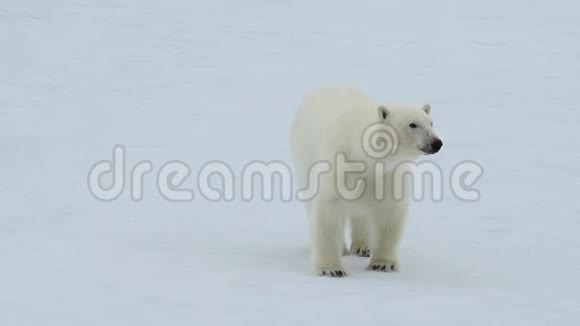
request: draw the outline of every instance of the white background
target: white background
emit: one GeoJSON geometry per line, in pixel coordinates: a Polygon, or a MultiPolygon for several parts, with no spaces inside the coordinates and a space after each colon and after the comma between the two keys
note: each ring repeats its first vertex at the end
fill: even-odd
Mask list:
{"type": "MultiPolygon", "coordinates": [[[[577,325],[579,321],[580,184],[579,165],[580,7],[577,1],[221,1],[89,1],[0,0],[0,325],[268,325],[577,325]],[[486,169],[478,185],[482,196],[478,203],[463,203],[447,192],[441,204],[426,200],[414,204],[402,246],[400,273],[387,274],[365,271],[366,259],[347,257],[345,265],[352,275],[345,279],[318,278],[308,273],[307,222],[300,202],[253,202],[210,203],[199,196],[191,203],[168,203],[156,192],[154,174],[147,176],[144,201],[131,202],[127,188],[119,200],[106,204],[91,197],[86,184],[87,171],[97,161],[110,158],[114,144],[125,145],[130,167],[139,160],[152,160],[156,171],[168,160],[183,160],[195,168],[210,160],[225,160],[237,171],[251,160],[289,160],[288,131],[293,114],[304,93],[326,84],[351,85],[379,100],[416,105],[431,102],[436,129],[446,145],[433,159],[447,173],[461,160],[476,160],[486,169]]],[[[184,185],[194,188],[194,175],[184,185]]]]}

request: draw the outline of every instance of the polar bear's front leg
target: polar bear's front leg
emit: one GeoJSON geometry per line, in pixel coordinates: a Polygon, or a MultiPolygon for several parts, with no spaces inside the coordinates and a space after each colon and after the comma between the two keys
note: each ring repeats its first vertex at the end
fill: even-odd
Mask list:
{"type": "Polygon", "coordinates": [[[312,261],[313,267],[316,273],[321,276],[340,277],[347,276],[346,272],[342,267],[341,259],[343,248],[343,230],[342,219],[335,203],[331,201],[318,201],[314,204],[311,218],[312,228],[312,261]]]}
{"type": "Polygon", "coordinates": [[[400,239],[401,239],[405,221],[405,216],[390,216],[387,218],[375,218],[373,224],[371,240],[372,242],[371,259],[367,268],[370,270],[386,272],[393,271],[398,271],[399,267],[398,251],[400,239]]]}

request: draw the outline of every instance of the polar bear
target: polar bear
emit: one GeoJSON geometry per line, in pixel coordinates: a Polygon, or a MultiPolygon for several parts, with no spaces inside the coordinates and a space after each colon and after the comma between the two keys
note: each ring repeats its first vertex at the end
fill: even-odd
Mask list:
{"type": "Polygon", "coordinates": [[[297,112],[291,129],[290,136],[296,175],[301,189],[310,191],[311,196],[304,200],[311,225],[311,254],[313,271],[320,276],[341,277],[348,275],[341,264],[342,253],[352,253],[361,256],[370,256],[369,270],[385,272],[399,270],[398,248],[408,211],[410,187],[409,178],[398,178],[402,173],[395,173],[399,167],[424,155],[437,153],[442,146],[442,140],[435,134],[430,114],[431,108],[429,104],[416,108],[375,102],[356,90],[349,88],[332,87],[320,89],[306,96],[297,112]],[[344,238],[344,228],[348,217],[351,223],[351,248],[347,251],[344,238]],[[329,169],[313,169],[328,162],[329,169]],[[397,192],[403,196],[396,197],[397,192]]]}

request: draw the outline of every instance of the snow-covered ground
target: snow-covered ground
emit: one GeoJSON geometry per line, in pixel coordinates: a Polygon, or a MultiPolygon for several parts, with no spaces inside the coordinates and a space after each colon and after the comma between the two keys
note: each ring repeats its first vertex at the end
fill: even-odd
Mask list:
{"type": "MultiPolygon", "coordinates": [[[[580,321],[580,188],[578,134],[580,119],[580,5],[576,0],[558,1],[228,1],[0,0],[0,325],[304,325],[577,325],[580,321]],[[307,224],[300,202],[260,201],[214,203],[197,196],[193,202],[177,203],[164,200],[155,189],[154,174],[146,176],[144,201],[132,202],[127,189],[118,200],[106,203],[94,199],[87,188],[87,171],[99,160],[110,159],[114,144],[125,145],[129,167],[141,160],[152,160],[155,172],[168,160],[183,160],[195,170],[209,160],[224,160],[236,171],[252,160],[289,160],[287,133],[294,110],[304,93],[322,84],[350,84],[379,99],[408,104],[432,103],[436,126],[446,145],[433,159],[447,173],[461,160],[476,160],[486,169],[478,184],[482,199],[474,203],[461,202],[448,192],[440,204],[427,200],[414,204],[402,247],[402,268],[399,273],[383,274],[364,270],[366,259],[347,257],[348,279],[317,278],[308,273],[307,224]]],[[[185,182],[193,189],[194,176],[185,182]]]]}

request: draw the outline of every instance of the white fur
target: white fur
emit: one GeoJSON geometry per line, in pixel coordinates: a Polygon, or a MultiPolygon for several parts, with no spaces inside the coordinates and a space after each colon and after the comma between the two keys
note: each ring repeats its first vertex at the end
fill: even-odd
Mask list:
{"type": "Polygon", "coordinates": [[[319,190],[315,197],[306,205],[311,225],[312,237],[312,265],[316,273],[320,275],[336,276],[346,275],[341,262],[344,245],[343,232],[346,219],[351,217],[352,253],[369,254],[363,250],[370,249],[371,257],[368,269],[383,271],[397,270],[399,266],[398,247],[408,210],[408,196],[399,201],[393,199],[390,185],[393,181],[392,171],[399,163],[416,159],[423,154],[422,149],[429,145],[436,137],[432,130],[429,105],[416,108],[398,106],[375,102],[355,90],[347,88],[327,88],[318,90],[307,96],[296,114],[290,137],[298,180],[302,188],[307,187],[310,168],[318,161],[326,161],[332,163],[334,171],[319,176],[319,190]],[[398,138],[398,149],[394,154],[379,160],[372,158],[363,151],[361,141],[364,130],[373,123],[387,123],[396,130],[398,138]],[[342,183],[334,172],[336,155],[343,152],[349,161],[355,160],[366,163],[367,169],[364,173],[348,178],[342,183]],[[342,198],[338,192],[336,187],[346,186],[353,189],[354,178],[362,179],[366,182],[365,193],[359,198],[352,200],[342,198]],[[377,201],[374,187],[376,178],[384,178],[386,185],[386,194],[383,199],[377,201]],[[378,163],[383,163],[386,167],[376,172],[373,167],[378,163]],[[417,123],[417,128],[410,129],[409,123],[417,123]],[[387,116],[383,121],[383,111],[387,116]]]}

